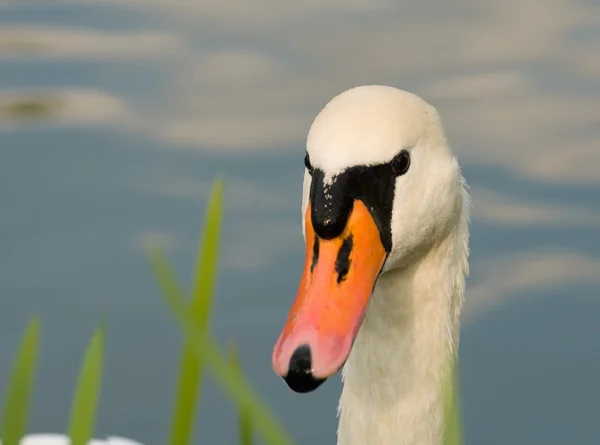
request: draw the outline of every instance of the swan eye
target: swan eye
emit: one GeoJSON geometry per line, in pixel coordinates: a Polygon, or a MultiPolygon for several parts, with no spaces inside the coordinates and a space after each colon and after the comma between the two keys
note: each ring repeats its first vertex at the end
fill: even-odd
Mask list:
{"type": "Polygon", "coordinates": [[[304,159],[304,162],[305,166],[309,173],[310,174],[314,173],[313,172],[313,168],[310,162],[309,154],[307,152],[304,159]]]}
{"type": "Polygon", "coordinates": [[[403,150],[391,161],[391,167],[393,172],[396,176],[400,176],[405,174],[408,170],[410,166],[410,155],[407,150],[403,150]]]}

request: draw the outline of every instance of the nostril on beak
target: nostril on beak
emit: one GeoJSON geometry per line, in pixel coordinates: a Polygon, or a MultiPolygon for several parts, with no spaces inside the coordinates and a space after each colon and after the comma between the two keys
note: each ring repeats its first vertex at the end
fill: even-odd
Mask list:
{"type": "Polygon", "coordinates": [[[290,359],[288,374],[284,378],[285,381],[290,389],[299,393],[304,393],[311,392],[318,388],[326,379],[316,379],[312,373],[312,359],[311,350],[309,346],[305,344],[300,346],[295,350],[290,359]]]}

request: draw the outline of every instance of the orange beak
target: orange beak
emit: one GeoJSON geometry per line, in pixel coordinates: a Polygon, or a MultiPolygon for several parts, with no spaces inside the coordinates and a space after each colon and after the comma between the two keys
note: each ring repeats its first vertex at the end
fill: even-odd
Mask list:
{"type": "Polygon", "coordinates": [[[387,256],[375,222],[363,202],[356,199],[344,230],[340,236],[329,240],[319,238],[315,233],[311,220],[311,208],[310,203],[305,214],[306,254],[303,273],[296,298],[289,313],[286,323],[273,351],[272,361],[275,372],[284,378],[291,389],[298,392],[308,392],[317,388],[325,379],[338,371],[347,359],[363,318],[375,283],[387,256]]]}

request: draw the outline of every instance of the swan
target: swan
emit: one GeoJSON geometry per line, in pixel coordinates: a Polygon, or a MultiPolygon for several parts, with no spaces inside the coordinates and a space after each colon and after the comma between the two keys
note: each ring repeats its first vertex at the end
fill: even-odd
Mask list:
{"type": "Polygon", "coordinates": [[[443,406],[446,383],[458,350],[460,319],[469,259],[470,197],[457,160],[451,151],[437,110],[417,95],[389,86],[371,85],[352,88],[334,97],[315,118],[307,136],[302,201],[302,229],[305,242],[305,260],[298,291],[282,331],[273,349],[272,367],[294,392],[303,393],[314,391],[329,377],[342,369],[343,387],[338,408],[337,445],[440,445],[443,441],[443,406]]]}
{"type": "MultiPolygon", "coordinates": [[[[20,445],[69,445],[70,439],[67,435],[48,433],[43,433],[41,434],[30,434],[23,437],[20,441],[20,445]]],[[[110,436],[105,439],[107,440],[97,439],[91,439],[88,441],[88,445],[142,445],[141,443],[122,437],[110,436]]],[[[3,443],[0,439],[0,445],[3,443]]]]}

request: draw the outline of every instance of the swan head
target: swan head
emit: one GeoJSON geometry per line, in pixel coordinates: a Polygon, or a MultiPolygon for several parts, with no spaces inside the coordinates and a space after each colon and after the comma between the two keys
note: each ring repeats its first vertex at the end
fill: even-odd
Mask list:
{"type": "Polygon", "coordinates": [[[363,86],[348,90],[332,99],[316,117],[308,133],[302,205],[306,257],[297,296],[273,352],[273,368],[295,392],[310,392],[342,367],[348,356],[367,309],[370,297],[380,275],[394,269],[406,267],[414,263],[447,235],[458,222],[462,206],[462,177],[458,163],[450,150],[437,110],[416,95],[394,88],[383,86],[363,86]]]}

